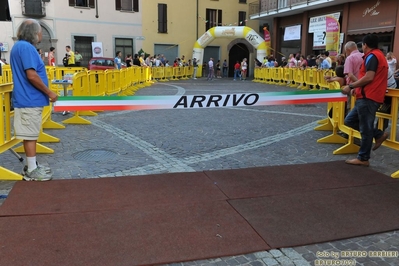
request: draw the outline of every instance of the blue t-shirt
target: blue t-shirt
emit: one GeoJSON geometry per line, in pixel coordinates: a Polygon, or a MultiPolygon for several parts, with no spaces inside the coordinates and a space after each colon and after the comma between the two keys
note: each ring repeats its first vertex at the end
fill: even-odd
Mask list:
{"type": "Polygon", "coordinates": [[[115,64],[117,65],[117,69],[121,69],[121,58],[117,57],[113,60],[115,60],[115,64]]]}
{"type": "Polygon", "coordinates": [[[331,67],[331,65],[330,65],[328,60],[326,59],[324,59],[321,64],[321,69],[330,69],[331,67]]]}
{"type": "Polygon", "coordinates": [[[48,81],[45,66],[36,49],[33,45],[26,41],[22,40],[16,42],[11,51],[10,56],[10,62],[13,80],[13,91],[12,98],[13,106],[17,108],[36,107],[41,107],[49,105],[49,97],[44,93],[33,86],[29,81],[27,77],[26,70],[30,69],[34,69],[37,73],[45,85],[48,86],[48,81]]]}

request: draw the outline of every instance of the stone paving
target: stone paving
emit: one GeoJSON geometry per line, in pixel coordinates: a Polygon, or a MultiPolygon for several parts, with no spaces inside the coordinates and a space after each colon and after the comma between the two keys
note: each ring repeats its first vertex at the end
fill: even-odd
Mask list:
{"type": "MultiPolygon", "coordinates": [[[[98,116],[84,117],[91,121],[92,125],[68,125],[62,130],[46,130],[47,134],[60,138],[60,143],[45,143],[44,145],[54,149],[54,155],[38,154],[38,161],[42,164],[51,166],[54,173],[54,179],[94,178],[174,172],[185,172],[291,164],[299,164],[340,160],[344,160],[354,155],[333,155],[332,151],[341,146],[334,144],[317,144],[317,139],[326,136],[330,132],[314,131],[318,121],[326,117],[326,104],[305,104],[293,105],[175,110],[154,110],[111,112],[99,112],[98,116]]],[[[188,262],[174,263],[169,265],[300,265],[383,265],[399,265],[399,258],[390,258],[382,256],[369,257],[367,252],[378,251],[399,251],[399,231],[384,233],[304,246],[277,249],[249,254],[188,262]],[[345,251],[359,251],[367,253],[366,257],[343,256],[345,251]]],[[[252,93],[294,90],[287,87],[256,83],[249,81],[232,81],[232,79],[216,79],[212,81],[198,79],[161,83],[156,83],[152,86],[139,90],[135,95],[174,95],[252,93]]],[[[371,168],[387,175],[399,170],[397,162],[397,151],[383,147],[372,153],[371,168]]],[[[8,151],[0,155],[1,166],[13,171],[20,172],[22,165],[12,153],[8,151]]],[[[0,205],[6,200],[1,197],[7,195],[15,182],[7,181],[0,181],[0,205]]],[[[72,115],[63,116],[59,113],[53,113],[53,121],[60,122],[72,115]]]]}

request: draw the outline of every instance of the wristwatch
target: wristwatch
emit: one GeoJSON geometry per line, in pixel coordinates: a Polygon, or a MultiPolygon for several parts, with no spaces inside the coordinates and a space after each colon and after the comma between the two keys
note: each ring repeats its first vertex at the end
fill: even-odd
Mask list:
{"type": "Polygon", "coordinates": [[[352,84],[349,84],[349,87],[351,90],[355,88],[354,87],[352,84]]]}

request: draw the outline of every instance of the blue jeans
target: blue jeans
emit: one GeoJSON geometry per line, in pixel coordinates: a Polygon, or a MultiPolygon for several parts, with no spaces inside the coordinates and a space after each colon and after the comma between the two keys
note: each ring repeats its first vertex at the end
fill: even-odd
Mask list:
{"type": "Polygon", "coordinates": [[[354,129],[359,131],[361,135],[361,145],[358,154],[357,158],[362,161],[366,161],[370,159],[370,155],[373,141],[373,138],[377,139],[383,136],[383,131],[380,130],[374,127],[374,122],[378,108],[379,108],[380,104],[369,99],[357,99],[354,107],[345,118],[344,124],[354,129]]]}
{"type": "Polygon", "coordinates": [[[234,74],[234,79],[235,81],[237,77],[240,77],[240,69],[235,69],[234,74]]]}

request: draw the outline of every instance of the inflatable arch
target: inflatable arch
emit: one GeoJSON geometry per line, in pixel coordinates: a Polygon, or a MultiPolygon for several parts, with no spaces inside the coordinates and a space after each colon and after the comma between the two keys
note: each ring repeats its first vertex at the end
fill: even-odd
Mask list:
{"type": "Polygon", "coordinates": [[[192,58],[199,60],[199,65],[203,65],[204,48],[209,44],[216,38],[229,38],[233,39],[240,38],[245,38],[257,51],[256,58],[261,62],[263,62],[263,58],[267,55],[267,47],[266,43],[262,37],[255,31],[253,29],[246,26],[218,26],[210,29],[201,36],[196,42],[194,46],[192,58]]]}

